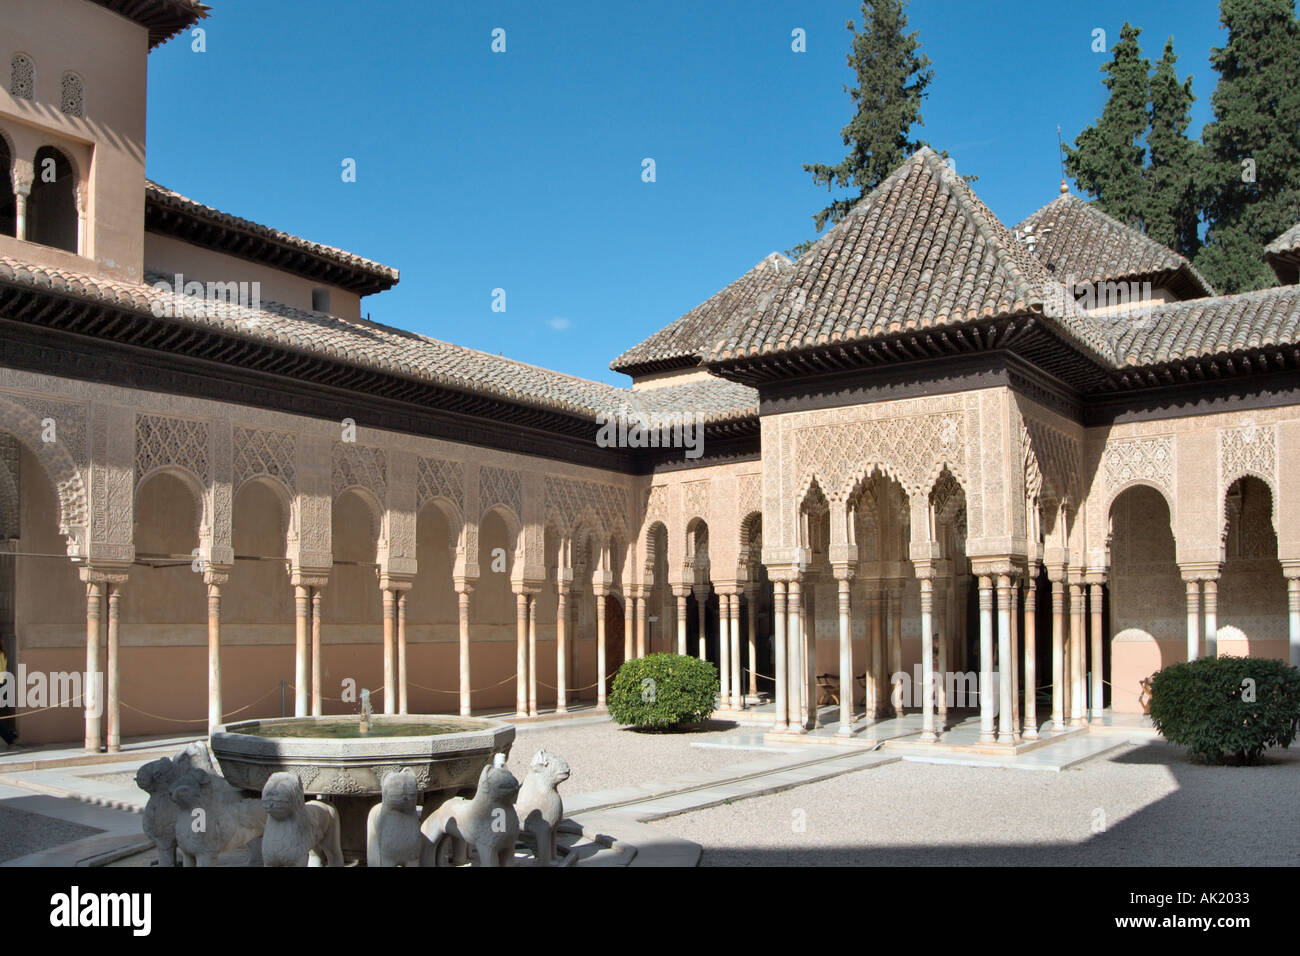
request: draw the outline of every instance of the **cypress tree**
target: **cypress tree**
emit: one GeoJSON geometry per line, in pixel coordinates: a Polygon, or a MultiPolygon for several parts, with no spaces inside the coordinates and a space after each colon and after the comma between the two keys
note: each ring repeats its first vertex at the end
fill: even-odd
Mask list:
{"type": "Polygon", "coordinates": [[[1276,280],[1263,259],[1263,245],[1300,219],[1300,28],[1293,0],[1220,0],[1220,20],[1229,32],[1226,46],[1211,50],[1211,63],[1220,76],[1211,100],[1215,117],[1202,134],[1208,157],[1200,183],[1203,208],[1209,224],[1205,242],[1195,263],[1220,292],[1238,292],[1270,286],[1276,280]]]}
{"type": "Polygon", "coordinates": [[[1065,146],[1067,171],[1082,189],[1095,196],[1101,209],[1122,222],[1140,228],[1145,205],[1146,185],[1143,172],[1145,150],[1139,142],[1148,129],[1149,61],[1142,57],[1138,40],[1141,30],[1125,22],[1120,38],[1112,49],[1112,59],[1101,67],[1109,95],[1098,122],[1080,132],[1073,147],[1065,146]]]}
{"type": "MultiPolygon", "coordinates": [[[[867,195],[924,142],[910,138],[913,126],[924,125],[919,108],[934,74],[928,58],[920,52],[919,32],[906,33],[905,0],[862,0],[863,32],[857,32],[851,19],[846,26],[853,35],[852,46],[847,59],[857,78],[856,88],[845,87],[857,108],[854,118],[841,131],[844,144],[850,148],[848,155],[837,165],[804,164],[816,184],[832,188],[856,187],[856,197],[835,200],[812,217],[818,233],[829,223],[840,222],[856,202],[867,195]]],[[[810,243],[804,243],[794,251],[801,251],[810,243]]]]}
{"type": "Polygon", "coordinates": [[[1147,236],[1192,260],[1200,248],[1199,229],[1199,206],[1195,182],[1200,146],[1185,135],[1190,122],[1190,106],[1194,100],[1191,77],[1180,83],[1177,77],[1173,42],[1170,38],[1150,80],[1149,128],[1146,139],[1151,162],[1146,170],[1146,197],[1142,216],[1147,236]]]}

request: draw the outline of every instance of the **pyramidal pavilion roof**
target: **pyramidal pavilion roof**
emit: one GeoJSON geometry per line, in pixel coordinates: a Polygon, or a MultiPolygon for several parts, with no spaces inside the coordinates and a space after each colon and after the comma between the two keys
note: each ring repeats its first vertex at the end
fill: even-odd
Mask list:
{"type": "Polygon", "coordinates": [[[1147,279],[1169,285],[1184,298],[1215,295],[1213,288],[1185,257],[1106,214],[1094,204],[1069,194],[1061,196],[1034,212],[1015,227],[1015,234],[1031,246],[1034,254],[1059,281],[1082,283],[1131,279],[1147,279]]]}
{"type": "Polygon", "coordinates": [[[1265,246],[1265,257],[1281,281],[1293,284],[1300,280],[1300,223],[1297,223],[1265,246]]]}
{"type": "MultiPolygon", "coordinates": [[[[933,150],[922,147],[853,208],[846,217],[779,276],[779,284],[743,310],[719,334],[707,358],[714,364],[768,357],[905,333],[1044,311],[1044,304],[1060,302],[1064,288],[933,150]]],[[[1114,361],[1110,337],[1095,321],[1072,310],[1054,310],[1063,313],[1047,322],[1101,365],[1114,361]]]]}
{"type": "Polygon", "coordinates": [[[673,322],[623,353],[610,363],[610,368],[633,375],[697,365],[707,354],[736,316],[774,290],[779,282],[793,267],[791,260],[774,251],[736,280],[673,322]]]}

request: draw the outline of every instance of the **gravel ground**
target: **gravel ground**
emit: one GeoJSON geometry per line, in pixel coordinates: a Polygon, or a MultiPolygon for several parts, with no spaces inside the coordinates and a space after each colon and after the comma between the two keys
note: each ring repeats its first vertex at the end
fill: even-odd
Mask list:
{"type": "Polygon", "coordinates": [[[0,862],[11,860],[36,852],[103,832],[94,828],[66,822],[49,817],[16,809],[0,807],[0,862]]]}
{"type": "Polygon", "coordinates": [[[757,751],[692,747],[693,742],[716,741],[727,737],[753,733],[753,729],[740,729],[730,722],[707,722],[701,729],[682,733],[641,733],[606,722],[567,726],[521,725],[507,766],[521,781],[535,752],[543,748],[563,758],[570,766],[572,774],[561,790],[561,794],[589,792],[670,779],[684,773],[719,768],[763,756],[757,751]]]}
{"type": "Polygon", "coordinates": [[[1208,767],[1189,763],[1184,750],[1162,742],[1128,746],[1058,774],[900,762],[776,794],[665,819],[652,825],[705,846],[703,865],[872,865],[876,866],[969,865],[1296,865],[1300,860],[1300,752],[1275,749],[1267,766],[1247,768],[1208,767]]]}

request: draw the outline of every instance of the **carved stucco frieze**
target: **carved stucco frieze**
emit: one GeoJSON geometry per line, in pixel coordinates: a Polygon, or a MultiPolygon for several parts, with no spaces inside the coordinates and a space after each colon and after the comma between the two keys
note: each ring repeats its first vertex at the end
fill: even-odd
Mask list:
{"type": "Polygon", "coordinates": [[[236,491],[248,480],[255,477],[270,477],[280,481],[291,494],[297,489],[296,456],[296,446],[294,433],[241,426],[235,426],[233,436],[233,452],[234,456],[232,481],[236,491]]]}
{"type": "Polygon", "coordinates": [[[478,513],[483,514],[493,507],[500,505],[509,509],[516,518],[522,520],[523,506],[523,492],[520,472],[511,469],[489,466],[481,466],[479,470],[478,492],[479,496],[478,513]]]}
{"type": "Polygon", "coordinates": [[[553,522],[561,533],[570,533],[583,514],[594,515],[599,523],[599,529],[606,536],[617,532],[626,537],[628,501],[625,490],[612,485],[548,475],[544,481],[544,508],[547,519],[553,522]]]}
{"type": "Polygon", "coordinates": [[[1221,486],[1224,491],[1237,479],[1246,475],[1253,475],[1265,481],[1272,489],[1276,489],[1276,472],[1277,456],[1276,429],[1271,425],[1260,425],[1249,422],[1242,427],[1220,429],[1219,434],[1219,470],[1221,486]]]}
{"type": "Polygon", "coordinates": [[[1103,455],[1103,471],[1109,500],[1113,500],[1115,493],[1126,485],[1136,481],[1147,481],[1157,484],[1169,492],[1173,492],[1174,456],[1172,436],[1159,435],[1107,441],[1103,455]]]}
{"type": "Polygon", "coordinates": [[[209,424],[205,421],[142,413],[136,417],[135,438],[135,480],[136,486],[157,469],[167,467],[181,468],[190,473],[204,489],[211,481],[211,453],[209,441],[209,424]]]}
{"type": "Polygon", "coordinates": [[[382,506],[386,503],[389,478],[387,452],[382,448],[348,442],[336,441],[333,445],[332,472],[332,491],[336,497],[348,488],[360,487],[369,491],[382,506]]]}
{"type": "Polygon", "coordinates": [[[422,456],[417,460],[416,493],[416,505],[418,510],[435,498],[442,497],[453,503],[461,514],[465,514],[464,503],[464,466],[461,462],[422,456]]]}

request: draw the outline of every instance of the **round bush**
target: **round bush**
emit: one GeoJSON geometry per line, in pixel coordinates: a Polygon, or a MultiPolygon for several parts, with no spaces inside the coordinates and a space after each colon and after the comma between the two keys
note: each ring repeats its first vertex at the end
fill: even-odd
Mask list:
{"type": "Polygon", "coordinates": [[[1193,757],[1211,763],[1258,764],[1269,746],[1287,747],[1295,738],[1300,717],[1300,670],[1279,660],[1226,656],[1169,665],[1152,676],[1150,714],[1157,730],[1170,742],[1185,746],[1193,757]]]}
{"type": "Polygon", "coordinates": [[[623,663],[614,679],[608,698],[608,706],[611,716],[617,723],[642,729],[665,730],[705,720],[713,713],[718,687],[718,671],[712,663],[692,657],[666,653],[655,653],[639,659],[630,659],[623,663]]]}

